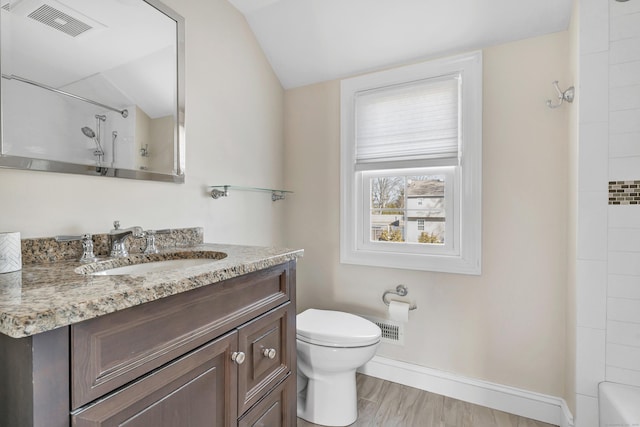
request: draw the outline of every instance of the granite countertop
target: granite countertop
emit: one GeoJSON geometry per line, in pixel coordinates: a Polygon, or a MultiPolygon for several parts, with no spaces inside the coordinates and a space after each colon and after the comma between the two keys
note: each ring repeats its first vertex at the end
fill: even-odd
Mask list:
{"type": "MultiPolygon", "coordinates": [[[[165,257],[170,258],[179,251],[182,257],[189,258],[190,252],[195,256],[204,251],[213,251],[225,253],[225,258],[211,261],[212,263],[168,271],[135,275],[96,276],[75,272],[91,270],[91,266],[77,261],[62,261],[25,264],[22,270],[14,273],[0,274],[0,333],[16,338],[26,337],[93,318],[186,291],[280,264],[301,257],[304,251],[281,248],[214,244],[200,244],[194,246],[161,250],[154,260],[165,257]]],[[[130,261],[100,256],[102,262],[110,266],[125,265],[130,261]]],[[[141,253],[132,257],[145,258],[141,253]]]]}

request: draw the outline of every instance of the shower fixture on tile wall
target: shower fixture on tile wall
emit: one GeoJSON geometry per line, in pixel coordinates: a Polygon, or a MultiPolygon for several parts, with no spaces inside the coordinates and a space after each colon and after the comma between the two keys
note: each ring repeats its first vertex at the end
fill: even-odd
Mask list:
{"type": "Polygon", "coordinates": [[[574,99],[575,95],[575,90],[574,86],[569,87],[564,91],[561,90],[559,86],[558,81],[551,82],[555,88],[557,92],[559,101],[557,104],[553,104],[551,100],[546,100],[546,104],[549,108],[554,109],[560,107],[563,103],[565,101],[572,103],[574,99]]]}
{"type": "Polygon", "coordinates": [[[106,115],[95,115],[96,123],[96,131],[87,126],[81,128],[82,133],[87,137],[94,140],[96,144],[96,148],[93,153],[97,158],[98,166],[103,162],[105,153],[101,145],[101,122],[106,121],[106,115]]]}

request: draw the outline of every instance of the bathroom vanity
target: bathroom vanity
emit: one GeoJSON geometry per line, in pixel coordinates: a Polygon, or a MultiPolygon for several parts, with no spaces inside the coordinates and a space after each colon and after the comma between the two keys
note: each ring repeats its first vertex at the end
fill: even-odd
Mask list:
{"type": "MultiPolygon", "coordinates": [[[[74,260],[24,265],[19,289],[8,281],[11,277],[0,275],[0,425],[22,427],[121,426],[296,426],[295,276],[297,259],[303,252],[284,249],[202,244],[180,250],[181,256],[209,251],[223,253],[227,256],[205,264],[168,271],[142,274],[101,276],[77,273],[87,268],[74,260]]],[[[158,256],[171,256],[176,251],[164,250],[158,256]]]]}

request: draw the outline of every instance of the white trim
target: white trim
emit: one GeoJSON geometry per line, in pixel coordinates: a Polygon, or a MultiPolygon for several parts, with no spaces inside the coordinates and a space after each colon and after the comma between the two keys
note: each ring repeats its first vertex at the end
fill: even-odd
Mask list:
{"type": "Polygon", "coordinates": [[[477,275],[481,275],[481,252],[482,148],[482,53],[478,51],[469,53],[341,80],[341,163],[340,249],[340,263],[383,267],[477,275]],[[461,151],[459,179],[454,197],[458,198],[460,205],[459,231],[459,253],[453,254],[423,253],[419,254],[393,253],[370,251],[358,247],[358,228],[362,221],[362,211],[359,207],[358,192],[362,185],[355,167],[355,147],[353,140],[355,133],[354,93],[363,90],[454,73],[462,75],[461,104],[461,151]]]}
{"type": "Polygon", "coordinates": [[[573,417],[564,399],[539,393],[467,377],[430,368],[386,358],[376,355],[372,360],[359,369],[360,373],[464,401],[524,417],[564,427],[573,427],[573,417]]]}

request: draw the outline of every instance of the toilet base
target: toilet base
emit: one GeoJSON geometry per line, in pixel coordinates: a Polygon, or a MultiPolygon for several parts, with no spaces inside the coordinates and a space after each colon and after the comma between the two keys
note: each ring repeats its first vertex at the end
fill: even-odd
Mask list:
{"type": "Polygon", "coordinates": [[[356,370],[335,374],[325,375],[319,378],[308,378],[306,386],[298,395],[297,416],[311,423],[327,426],[347,426],[357,421],[357,402],[356,379],[356,370]]]}

